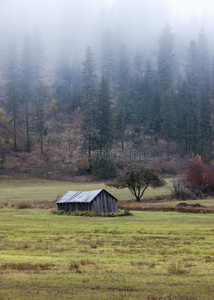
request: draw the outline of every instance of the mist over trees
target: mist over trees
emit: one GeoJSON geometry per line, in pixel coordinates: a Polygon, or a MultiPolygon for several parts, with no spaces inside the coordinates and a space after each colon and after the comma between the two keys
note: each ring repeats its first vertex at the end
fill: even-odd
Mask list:
{"type": "Polygon", "coordinates": [[[132,141],[137,145],[144,134],[164,139],[166,143],[167,160],[170,160],[171,146],[176,147],[179,154],[199,154],[205,157],[211,157],[213,140],[214,52],[213,24],[210,16],[181,18],[172,15],[170,9],[164,1],[128,0],[118,0],[112,5],[108,5],[103,1],[94,0],[68,1],[48,1],[38,2],[23,0],[18,3],[14,0],[0,1],[0,107],[6,114],[9,121],[9,135],[1,131],[1,137],[9,150],[32,152],[38,143],[42,155],[45,151],[45,138],[54,127],[55,122],[61,123],[62,129],[69,127],[69,152],[71,143],[70,131],[74,123],[74,118],[80,113],[80,129],[82,146],[90,162],[92,151],[109,151],[114,145],[114,141],[119,142],[122,153],[126,139],[126,128],[131,126],[133,133],[132,141]]]}

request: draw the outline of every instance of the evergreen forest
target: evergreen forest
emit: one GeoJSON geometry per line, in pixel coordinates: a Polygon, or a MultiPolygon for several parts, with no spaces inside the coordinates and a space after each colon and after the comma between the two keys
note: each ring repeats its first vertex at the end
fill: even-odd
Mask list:
{"type": "MultiPolygon", "coordinates": [[[[49,49],[42,28],[35,26],[33,30],[24,32],[21,35],[1,40],[4,50],[1,51],[0,72],[0,138],[1,166],[13,167],[19,164],[26,164],[29,168],[39,164],[55,166],[60,163],[65,168],[71,168],[73,172],[78,172],[82,169],[90,170],[94,158],[99,165],[98,160],[102,160],[105,152],[105,158],[118,160],[118,154],[123,158],[123,153],[134,152],[153,153],[154,158],[169,161],[176,157],[187,158],[198,155],[209,161],[213,160],[214,57],[213,46],[205,29],[201,27],[193,36],[188,35],[188,41],[181,43],[181,37],[170,23],[164,21],[149,45],[144,27],[145,40],[143,34],[141,42],[135,35],[136,44],[132,39],[129,44],[123,34],[110,28],[103,28],[93,41],[85,39],[80,51],[76,49],[76,42],[73,38],[72,19],[62,34],[71,37],[69,42],[58,45],[59,50],[55,56],[49,49]],[[76,50],[79,54],[74,56],[76,50]]],[[[108,172],[114,172],[113,164],[108,172]]]]}

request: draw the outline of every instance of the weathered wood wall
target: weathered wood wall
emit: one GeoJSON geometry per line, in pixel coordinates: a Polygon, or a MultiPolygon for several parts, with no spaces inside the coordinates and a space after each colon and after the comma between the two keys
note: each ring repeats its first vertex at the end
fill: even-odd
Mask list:
{"type": "Polygon", "coordinates": [[[112,196],[108,194],[103,191],[92,201],[92,205],[91,210],[98,213],[103,213],[118,212],[117,207],[117,203],[116,199],[112,197],[112,196]]]}
{"type": "Polygon", "coordinates": [[[92,211],[96,213],[108,213],[113,212],[117,213],[118,212],[117,205],[117,200],[109,194],[104,191],[102,191],[96,198],[90,202],[92,203],[59,203],[57,204],[58,208],[58,210],[72,211],[92,211]]]}

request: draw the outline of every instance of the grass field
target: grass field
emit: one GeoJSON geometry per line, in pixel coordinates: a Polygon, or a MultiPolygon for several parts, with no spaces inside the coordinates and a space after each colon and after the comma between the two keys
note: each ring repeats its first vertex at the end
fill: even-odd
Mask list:
{"type": "MultiPolygon", "coordinates": [[[[108,187],[105,183],[99,182],[75,182],[61,181],[38,179],[5,179],[0,181],[0,204],[6,203],[8,204],[16,202],[29,201],[54,201],[65,193],[69,190],[75,190],[88,191],[93,190],[100,189],[104,188],[112,194],[119,200],[134,200],[134,197],[128,189],[119,190],[115,188],[108,187]]],[[[171,179],[166,179],[166,184],[163,188],[154,189],[148,188],[145,193],[144,198],[167,195],[171,193],[170,186],[171,188],[171,179]]],[[[214,198],[210,199],[202,199],[197,201],[203,205],[208,206],[214,206],[214,198]]],[[[180,200],[173,201],[168,201],[160,202],[159,205],[174,206],[180,202],[180,200]]],[[[189,200],[188,203],[196,203],[195,200],[189,200]]]]}
{"type": "Polygon", "coordinates": [[[48,210],[28,210],[0,209],[0,299],[214,299],[214,222],[213,215],[190,215],[174,213],[152,212],[134,212],[133,216],[117,218],[92,218],[51,215],[48,210]]]}
{"type": "MultiPolygon", "coordinates": [[[[134,211],[132,216],[112,218],[101,218],[79,217],[52,215],[50,210],[40,209],[8,209],[0,209],[0,299],[137,299],[149,299],[153,300],[164,299],[214,299],[214,221],[213,214],[193,214],[157,212],[142,212],[134,211]]],[[[120,199],[130,199],[129,191],[111,189],[100,183],[79,183],[33,179],[27,180],[0,180],[0,202],[29,201],[52,201],[69,190],[88,190],[105,188],[120,199]]],[[[147,191],[147,197],[171,192],[165,187],[161,189],[147,191]]],[[[214,205],[214,199],[207,199],[202,203],[208,205],[214,205]]]]}
{"type": "MultiPolygon", "coordinates": [[[[39,179],[27,179],[23,180],[13,179],[5,179],[0,181],[0,201],[25,201],[29,200],[42,201],[51,201],[55,200],[59,196],[61,196],[69,190],[76,190],[87,191],[100,189],[104,188],[111,193],[120,200],[129,200],[134,197],[128,189],[119,190],[111,187],[107,187],[105,183],[95,182],[91,182],[87,183],[81,182],[80,183],[64,181],[45,180],[39,179]]],[[[146,198],[147,197],[164,194],[169,194],[170,192],[169,187],[170,183],[168,179],[167,185],[163,188],[153,189],[148,188],[145,194],[146,198]]]]}

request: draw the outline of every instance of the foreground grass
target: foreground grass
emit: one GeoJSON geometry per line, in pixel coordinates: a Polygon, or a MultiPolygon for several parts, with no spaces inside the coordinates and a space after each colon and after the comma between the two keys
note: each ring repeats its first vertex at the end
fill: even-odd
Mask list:
{"type": "MultiPolygon", "coordinates": [[[[107,187],[105,183],[95,182],[91,182],[87,183],[83,182],[75,182],[61,181],[38,179],[5,179],[0,181],[0,202],[23,201],[52,201],[66,193],[66,192],[70,190],[91,191],[89,190],[105,189],[111,193],[119,200],[129,200],[134,197],[128,189],[119,190],[111,187],[107,187]]],[[[144,196],[148,197],[165,194],[169,194],[170,190],[168,186],[170,185],[170,181],[168,179],[166,187],[155,189],[150,189],[149,187],[144,196]]]]}
{"type": "Polygon", "coordinates": [[[92,218],[51,215],[47,210],[28,210],[0,209],[0,299],[214,299],[214,222],[213,215],[196,215],[156,212],[134,212],[133,216],[118,218],[92,218]]]}

